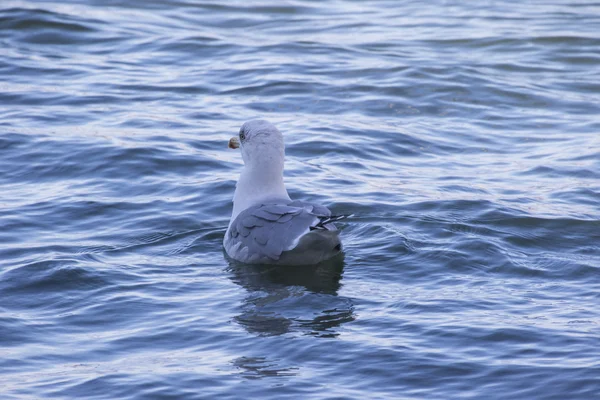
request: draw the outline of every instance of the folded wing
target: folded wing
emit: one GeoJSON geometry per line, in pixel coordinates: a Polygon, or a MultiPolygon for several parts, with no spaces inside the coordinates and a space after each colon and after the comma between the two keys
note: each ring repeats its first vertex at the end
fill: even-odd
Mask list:
{"type": "Polygon", "coordinates": [[[226,251],[233,258],[239,261],[250,263],[269,263],[302,264],[314,263],[330,257],[340,252],[341,248],[336,227],[333,223],[342,217],[332,217],[330,210],[324,206],[296,201],[286,204],[265,204],[251,207],[241,212],[230,226],[224,241],[226,251]]]}

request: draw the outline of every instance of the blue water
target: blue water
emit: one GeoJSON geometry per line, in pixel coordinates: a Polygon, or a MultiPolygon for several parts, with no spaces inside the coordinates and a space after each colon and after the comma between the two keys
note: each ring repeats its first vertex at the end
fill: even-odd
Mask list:
{"type": "Polygon", "coordinates": [[[594,399],[600,395],[600,5],[593,1],[480,2],[354,1],[347,0],[270,2],[166,0],[2,1],[0,5],[0,393],[1,399],[297,399],[594,399]],[[292,198],[323,203],[335,212],[355,215],[340,226],[346,257],[311,268],[245,266],[227,261],[221,248],[236,180],[242,166],[240,153],[226,148],[244,120],[266,118],[283,132],[287,142],[286,182],[292,198]]]}

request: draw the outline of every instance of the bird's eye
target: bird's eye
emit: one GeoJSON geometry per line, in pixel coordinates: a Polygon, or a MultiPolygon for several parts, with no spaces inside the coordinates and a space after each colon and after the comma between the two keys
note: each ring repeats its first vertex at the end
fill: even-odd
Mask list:
{"type": "Polygon", "coordinates": [[[239,136],[241,140],[244,140],[246,136],[245,135],[243,132],[240,132],[239,136]]]}

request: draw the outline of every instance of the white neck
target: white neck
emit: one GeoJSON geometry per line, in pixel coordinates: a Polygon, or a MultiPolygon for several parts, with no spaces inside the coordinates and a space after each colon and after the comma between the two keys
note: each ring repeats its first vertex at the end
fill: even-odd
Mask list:
{"type": "Polygon", "coordinates": [[[239,213],[251,206],[263,203],[275,201],[291,201],[284,184],[283,179],[283,161],[275,160],[271,158],[262,162],[253,163],[244,167],[237,183],[233,201],[234,203],[231,221],[232,223],[239,213]]]}

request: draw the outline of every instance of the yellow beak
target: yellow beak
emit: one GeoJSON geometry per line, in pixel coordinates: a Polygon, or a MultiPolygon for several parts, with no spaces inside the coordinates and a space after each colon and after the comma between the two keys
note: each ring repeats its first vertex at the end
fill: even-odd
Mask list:
{"type": "Polygon", "coordinates": [[[236,149],[240,147],[240,143],[237,137],[232,137],[229,141],[228,143],[228,147],[232,149],[236,149]]]}

